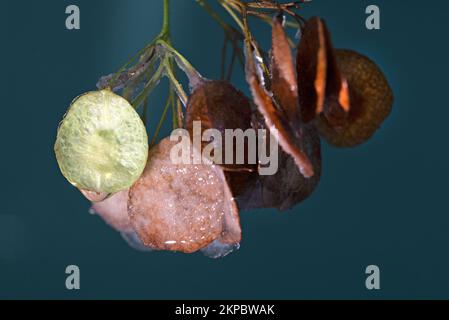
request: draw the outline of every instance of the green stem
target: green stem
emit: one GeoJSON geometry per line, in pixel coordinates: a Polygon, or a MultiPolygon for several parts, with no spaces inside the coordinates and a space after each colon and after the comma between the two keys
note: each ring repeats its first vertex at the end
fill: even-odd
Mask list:
{"type": "Polygon", "coordinates": [[[170,91],[166,104],[164,108],[163,113],[159,121],[157,126],[152,140],[150,146],[154,146],[156,144],[157,140],[158,137],[163,124],[167,116],[168,111],[170,107],[171,101],[172,91],[170,88],[170,91]]]}
{"type": "Polygon", "coordinates": [[[222,19],[212,8],[209,4],[204,1],[206,0],[196,0],[196,1],[212,18],[225,30],[227,30],[229,27],[222,19]]]}
{"type": "Polygon", "coordinates": [[[183,56],[167,42],[161,39],[156,42],[160,47],[173,57],[178,66],[187,76],[189,80],[190,86],[193,88],[197,86],[198,84],[202,83],[203,79],[196,69],[192,66],[188,60],[183,56]]]}
{"type": "Polygon", "coordinates": [[[170,0],[163,0],[164,7],[163,10],[163,24],[160,36],[160,38],[164,39],[168,41],[169,41],[170,35],[170,0]]]}
{"type": "Polygon", "coordinates": [[[173,88],[176,92],[183,105],[186,106],[188,98],[182,86],[176,78],[167,61],[165,71],[165,73],[168,78],[170,81],[173,88]]]}
{"type": "Polygon", "coordinates": [[[165,66],[162,62],[152,77],[147,83],[142,91],[135,99],[132,103],[131,103],[133,107],[137,109],[144,101],[145,99],[159,82],[164,72],[165,66]]]}
{"type": "Polygon", "coordinates": [[[237,24],[242,31],[244,32],[244,26],[242,22],[237,15],[233,10],[228,4],[226,1],[220,0],[219,1],[222,6],[228,13],[233,19],[237,24]]]}
{"type": "Polygon", "coordinates": [[[162,40],[164,39],[158,39],[157,44],[164,48],[166,52],[170,53],[175,59],[179,61],[182,66],[180,67],[184,67],[186,68],[188,72],[197,73],[196,69],[190,64],[190,62],[175,49],[171,46],[171,44],[166,41],[162,40]]]}
{"type": "Polygon", "coordinates": [[[171,90],[170,93],[170,101],[172,112],[172,124],[173,130],[180,128],[180,126],[178,120],[178,113],[175,104],[175,96],[173,92],[173,90],[171,90]]]}

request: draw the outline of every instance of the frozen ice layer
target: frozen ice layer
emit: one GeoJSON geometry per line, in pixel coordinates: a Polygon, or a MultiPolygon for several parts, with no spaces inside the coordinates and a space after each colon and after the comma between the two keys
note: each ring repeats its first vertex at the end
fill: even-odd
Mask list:
{"type": "Polygon", "coordinates": [[[240,244],[225,244],[219,241],[220,240],[215,240],[215,241],[205,248],[200,251],[206,256],[213,259],[217,259],[225,257],[240,248],[240,244]]]}

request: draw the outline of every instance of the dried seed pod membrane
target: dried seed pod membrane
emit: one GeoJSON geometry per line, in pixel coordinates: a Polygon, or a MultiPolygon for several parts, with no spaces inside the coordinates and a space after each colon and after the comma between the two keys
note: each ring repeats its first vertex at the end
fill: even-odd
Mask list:
{"type": "MultiPolygon", "coordinates": [[[[249,101],[243,94],[226,81],[204,81],[201,85],[197,87],[189,98],[186,111],[185,126],[193,140],[195,134],[193,127],[195,121],[201,121],[201,125],[202,131],[197,133],[202,135],[207,129],[216,129],[220,131],[222,135],[222,161],[224,164],[225,147],[225,129],[241,129],[244,131],[251,128],[251,109],[249,101]]],[[[246,157],[243,165],[236,164],[236,150],[234,145],[234,164],[222,165],[228,169],[242,169],[255,170],[254,165],[249,165],[246,157]]],[[[209,143],[205,142],[203,146],[209,143]]],[[[201,141],[201,136],[198,140],[201,141]]]]}
{"type": "MultiPolygon", "coordinates": [[[[301,139],[297,142],[300,148],[305,151],[312,164],[315,173],[312,178],[305,178],[299,170],[293,158],[281,149],[279,149],[278,164],[278,170],[275,175],[269,176],[259,176],[252,180],[245,193],[237,198],[238,204],[241,209],[276,208],[280,210],[286,210],[308,198],[315,190],[319,183],[321,175],[321,145],[319,135],[313,127],[308,125],[302,125],[299,129],[301,139]]],[[[260,128],[264,128],[265,124],[263,118],[259,115],[255,113],[253,122],[255,127],[260,128]]]]}
{"type": "Polygon", "coordinates": [[[247,61],[246,72],[246,77],[252,93],[254,101],[265,120],[267,128],[273,133],[278,133],[273,135],[278,138],[278,142],[282,149],[293,158],[303,176],[310,179],[314,174],[313,167],[310,161],[304,152],[300,149],[296,143],[298,138],[296,129],[294,129],[283,111],[276,108],[274,101],[261,82],[261,81],[257,72],[256,62],[253,56],[250,52],[247,52],[246,57],[247,61]]]}
{"type": "Polygon", "coordinates": [[[315,116],[323,113],[329,122],[336,126],[342,125],[347,117],[350,109],[350,98],[347,80],[343,76],[338,67],[331,39],[330,33],[324,21],[321,18],[315,17],[307,21],[303,35],[298,48],[297,59],[298,88],[302,117],[305,122],[309,122],[315,118],[315,116]]]}
{"type": "Polygon", "coordinates": [[[87,93],[77,98],[72,104],[59,128],[55,148],[56,157],[61,171],[68,181],[81,190],[102,194],[112,194],[129,188],[138,178],[144,169],[148,153],[148,139],[144,125],[139,116],[130,104],[124,99],[108,90],[87,93]]]}
{"type": "Polygon", "coordinates": [[[101,202],[96,202],[92,204],[92,210],[97,214],[109,225],[119,232],[128,233],[134,232],[128,214],[128,210],[127,206],[129,189],[115,194],[112,196],[101,202]]]}
{"type": "MultiPolygon", "coordinates": [[[[131,189],[128,205],[128,212],[135,231],[145,245],[160,250],[180,251],[187,253],[195,252],[205,247],[217,239],[240,241],[240,228],[237,212],[231,210],[237,210],[229,191],[222,171],[219,166],[205,164],[197,165],[173,164],[170,155],[172,147],[176,144],[165,138],[161,143],[151,150],[146,168],[142,176],[131,189]],[[227,222],[232,222],[228,227],[227,222]]],[[[197,150],[192,147],[192,158],[197,150]]]]}
{"type": "Polygon", "coordinates": [[[294,127],[298,126],[300,119],[297,78],[292,55],[289,43],[283,27],[279,17],[275,17],[273,21],[272,38],[272,54],[271,77],[271,90],[275,98],[282,109],[285,113],[290,123],[292,123],[294,127]]]}
{"type": "Polygon", "coordinates": [[[302,118],[304,122],[309,122],[319,113],[323,111],[326,90],[327,72],[327,57],[326,42],[323,23],[320,18],[311,18],[306,25],[300,41],[297,53],[297,67],[298,87],[302,118]]]}
{"type": "Polygon", "coordinates": [[[391,112],[394,98],[392,91],[385,77],[379,67],[368,58],[356,52],[349,50],[336,50],[336,56],[338,65],[342,73],[348,79],[351,95],[351,99],[353,100],[352,107],[345,125],[341,128],[335,128],[326,118],[320,117],[316,122],[317,127],[321,135],[331,144],[341,147],[352,147],[361,144],[369,139],[376,131],[391,112]]]}

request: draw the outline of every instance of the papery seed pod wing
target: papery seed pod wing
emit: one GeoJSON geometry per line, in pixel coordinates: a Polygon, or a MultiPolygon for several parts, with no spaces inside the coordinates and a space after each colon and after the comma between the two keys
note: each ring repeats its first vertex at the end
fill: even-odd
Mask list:
{"type": "Polygon", "coordinates": [[[304,177],[309,178],[314,175],[313,167],[310,161],[303,151],[298,146],[295,141],[297,138],[297,131],[293,128],[286,115],[283,111],[277,108],[270,94],[264,86],[257,72],[257,63],[249,47],[246,51],[246,78],[253,96],[255,104],[257,105],[258,110],[264,118],[266,123],[266,127],[277,137],[277,140],[282,149],[294,159],[296,164],[299,168],[304,177]]]}
{"type": "Polygon", "coordinates": [[[322,114],[331,123],[335,126],[342,126],[350,110],[351,104],[348,84],[347,81],[340,71],[336,59],[330,33],[324,21],[318,17],[314,17],[307,21],[304,34],[299,44],[297,56],[298,90],[302,116],[305,122],[310,122],[317,116],[322,114]]]}
{"type": "Polygon", "coordinates": [[[279,17],[275,17],[273,20],[272,39],[272,53],[271,76],[271,90],[280,107],[284,112],[290,123],[295,127],[299,126],[300,116],[298,93],[298,86],[296,72],[293,61],[293,58],[289,42],[279,17]]]}

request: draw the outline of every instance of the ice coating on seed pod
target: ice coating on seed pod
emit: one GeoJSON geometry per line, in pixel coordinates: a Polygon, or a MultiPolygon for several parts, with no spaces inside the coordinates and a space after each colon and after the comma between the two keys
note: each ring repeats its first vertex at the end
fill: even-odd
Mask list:
{"type": "MultiPolygon", "coordinates": [[[[240,241],[240,236],[228,237],[227,219],[224,218],[229,213],[230,203],[234,201],[229,194],[223,172],[218,166],[206,164],[174,164],[171,158],[172,148],[179,143],[166,138],[150,151],[149,159],[143,175],[130,190],[130,195],[128,203],[128,212],[135,231],[145,245],[160,250],[178,251],[188,253],[195,252],[207,246],[215,240],[222,237],[228,240],[234,239],[240,241]]],[[[190,148],[193,155],[197,152],[195,148],[190,148]]],[[[239,226],[239,222],[234,220],[235,224],[239,226]]],[[[234,225],[232,232],[236,229],[234,225]]],[[[233,213],[234,218],[237,213],[233,213]]]]}
{"type": "Polygon", "coordinates": [[[128,233],[122,232],[121,235],[122,237],[131,248],[138,251],[145,252],[153,252],[151,251],[155,250],[147,246],[145,246],[138,236],[134,231],[130,232],[126,232],[128,233]]]}
{"type": "Polygon", "coordinates": [[[219,241],[220,240],[215,240],[214,242],[209,245],[205,248],[200,251],[206,256],[213,259],[217,259],[225,257],[240,248],[240,244],[225,244],[219,241]]]}
{"type": "Polygon", "coordinates": [[[125,190],[117,193],[113,195],[105,200],[98,202],[92,204],[92,210],[102,218],[105,222],[116,230],[120,232],[128,233],[134,231],[131,224],[128,214],[127,204],[128,200],[128,195],[129,191],[125,190]]]}
{"type": "Polygon", "coordinates": [[[145,127],[138,114],[126,100],[108,90],[102,90],[85,94],[75,99],[60,125],[55,146],[56,157],[62,173],[68,181],[81,190],[100,193],[112,194],[129,188],[140,176],[145,166],[148,153],[148,139],[145,127]]]}
{"type": "Polygon", "coordinates": [[[389,115],[392,109],[394,97],[388,82],[380,69],[375,63],[365,56],[350,50],[336,50],[336,56],[338,65],[342,73],[348,80],[351,96],[351,110],[345,125],[341,127],[336,128],[329,123],[325,118],[321,117],[315,122],[320,133],[330,144],[341,147],[352,147],[363,143],[373,136],[374,134],[389,115]]]}

